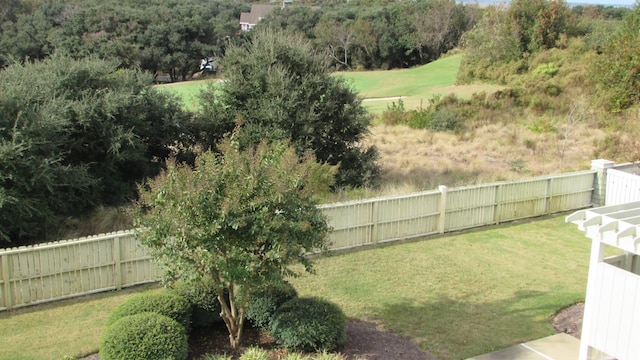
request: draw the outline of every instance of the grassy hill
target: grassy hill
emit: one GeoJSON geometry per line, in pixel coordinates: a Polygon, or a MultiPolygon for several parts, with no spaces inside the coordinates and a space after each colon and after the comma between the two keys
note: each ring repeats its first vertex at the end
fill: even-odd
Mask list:
{"type": "Polygon", "coordinates": [[[457,75],[463,54],[455,54],[415,68],[384,71],[352,72],[340,72],[335,75],[343,77],[352,83],[354,88],[365,100],[364,106],[373,114],[381,114],[392,102],[397,102],[396,98],[401,97],[406,109],[413,109],[423,106],[427,106],[429,99],[436,95],[445,95],[453,93],[462,98],[469,98],[473,93],[482,91],[493,92],[503,87],[489,84],[467,85],[455,85],[457,75]]]}
{"type": "MultiPolygon", "coordinates": [[[[344,77],[365,100],[364,105],[372,114],[380,114],[398,98],[402,98],[406,109],[414,109],[428,104],[428,100],[437,95],[446,95],[452,93],[463,98],[468,98],[474,93],[484,91],[491,93],[504,87],[490,84],[455,85],[456,78],[460,65],[462,54],[455,54],[425,65],[409,69],[382,71],[350,72],[338,72],[334,75],[344,77]]],[[[159,89],[173,92],[182,98],[187,108],[194,109],[197,105],[197,94],[204,87],[219,80],[209,79],[158,85],[159,89]]]]}

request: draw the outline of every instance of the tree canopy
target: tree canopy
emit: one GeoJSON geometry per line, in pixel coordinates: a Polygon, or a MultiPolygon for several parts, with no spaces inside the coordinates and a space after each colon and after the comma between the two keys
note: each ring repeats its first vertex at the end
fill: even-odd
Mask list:
{"type": "Polygon", "coordinates": [[[229,48],[222,64],[225,81],[218,87],[210,87],[202,93],[202,108],[199,114],[200,123],[209,126],[204,143],[212,147],[222,134],[229,133],[239,124],[241,130],[237,135],[241,146],[255,145],[263,139],[280,140],[289,139],[300,155],[309,150],[313,152],[318,161],[341,166],[335,183],[339,186],[358,186],[375,183],[378,176],[378,168],[375,162],[377,155],[375,148],[363,146],[360,142],[366,134],[370,119],[355,91],[340,77],[332,76],[327,57],[313,50],[309,42],[301,37],[270,30],[253,32],[250,42],[229,48]]]}
{"type": "Polygon", "coordinates": [[[0,64],[2,66],[2,57],[16,60],[43,59],[54,52],[63,52],[76,59],[90,55],[119,61],[120,67],[139,68],[154,73],[167,72],[173,80],[184,80],[197,70],[200,59],[221,56],[230,37],[236,34],[240,12],[247,9],[247,5],[235,2],[194,0],[177,1],[173,0],[131,1],[124,2],[87,0],[70,3],[44,3],[31,12],[22,13],[14,16],[2,26],[0,33],[0,64]]]}
{"type": "Polygon", "coordinates": [[[329,5],[324,2],[322,7],[314,8],[293,6],[272,12],[256,26],[257,30],[265,27],[303,33],[316,50],[325,52],[330,56],[332,65],[339,69],[365,68],[370,69],[408,67],[429,62],[438,58],[443,54],[457,46],[462,34],[475,25],[476,7],[457,3],[453,0],[430,0],[428,1],[394,2],[384,1],[354,1],[329,5]]]}
{"type": "Polygon", "coordinates": [[[120,205],[135,198],[136,182],[158,173],[166,158],[177,151],[189,119],[176,98],[151,88],[151,76],[138,71],[118,69],[117,63],[91,58],[77,60],[58,55],[39,62],[11,65],[0,73],[0,240],[20,244],[25,241],[44,240],[55,237],[59,223],[67,217],[80,215],[99,205],[120,205]]]}
{"type": "Polygon", "coordinates": [[[592,64],[591,69],[592,76],[598,85],[598,94],[603,97],[605,107],[614,112],[618,112],[636,104],[640,103],[640,53],[638,49],[640,42],[640,6],[636,6],[633,12],[624,18],[622,24],[613,35],[603,46],[597,60],[592,64]]]}
{"type": "Polygon", "coordinates": [[[332,183],[336,167],[317,163],[309,152],[301,158],[287,142],[264,142],[242,151],[234,135],[218,146],[220,153],[206,152],[198,157],[194,168],[170,161],[161,175],[141,186],[137,217],[138,236],[143,244],[150,248],[154,257],[165,267],[167,280],[210,278],[217,284],[219,301],[222,308],[222,315],[230,335],[230,343],[235,347],[240,344],[246,308],[253,290],[261,285],[293,274],[288,265],[301,262],[310,271],[312,264],[304,253],[325,249],[329,229],[323,214],[316,206],[314,195],[328,190],[332,183]]]}
{"type": "MultiPolygon", "coordinates": [[[[204,57],[218,57],[224,55],[227,44],[243,37],[238,35],[240,14],[250,10],[249,1],[197,0],[104,1],[84,0],[56,2],[5,0],[8,4],[6,11],[0,10],[0,19],[5,19],[0,30],[0,66],[7,63],[5,58],[18,59],[42,59],[56,52],[64,51],[77,58],[92,54],[103,58],[118,59],[123,67],[136,67],[153,72],[167,72],[174,81],[187,78],[197,69],[198,61],[204,57]]],[[[407,67],[429,62],[457,46],[460,36],[474,25],[477,8],[473,5],[458,4],[455,0],[424,0],[408,2],[367,0],[346,2],[328,1],[298,2],[283,9],[275,9],[258,23],[257,28],[267,27],[290,32],[300,32],[311,42],[315,50],[333,54],[332,65],[338,68],[365,68],[370,69],[407,67]]]]}

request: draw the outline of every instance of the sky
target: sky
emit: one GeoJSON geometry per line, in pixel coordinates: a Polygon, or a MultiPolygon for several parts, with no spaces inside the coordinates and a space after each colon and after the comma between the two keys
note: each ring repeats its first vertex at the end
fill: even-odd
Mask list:
{"type": "Polygon", "coordinates": [[[586,4],[607,5],[626,5],[630,6],[635,4],[635,0],[570,0],[572,1],[567,0],[568,3],[582,3],[586,4]]]}
{"type": "MultiPolygon", "coordinates": [[[[607,6],[608,5],[614,5],[633,6],[636,2],[636,0],[564,0],[569,4],[584,4],[603,5],[607,6]]],[[[492,3],[509,2],[509,0],[479,0],[480,3],[492,3]]],[[[464,0],[464,2],[471,3],[475,0],[464,0]]]]}

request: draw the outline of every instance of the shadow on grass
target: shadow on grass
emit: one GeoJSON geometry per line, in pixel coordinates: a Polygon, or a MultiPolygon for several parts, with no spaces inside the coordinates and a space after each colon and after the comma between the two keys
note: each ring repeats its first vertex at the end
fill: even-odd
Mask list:
{"type": "Polygon", "coordinates": [[[551,335],[554,331],[549,319],[562,306],[559,299],[555,298],[544,292],[534,291],[517,291],[509,298],[492,301],[479,301],[488,294],[471,294],[457,300],[444,295],[434,296],[425,295],[431,299],[418,303],[412,302],[402,298],[400,293],[397,303],[385,304],[373,309],[374,320],[382,325],[385,329],[417,341],[423,349],[445,359],[463,359],[508,347],[516,344],[551,335]]]}

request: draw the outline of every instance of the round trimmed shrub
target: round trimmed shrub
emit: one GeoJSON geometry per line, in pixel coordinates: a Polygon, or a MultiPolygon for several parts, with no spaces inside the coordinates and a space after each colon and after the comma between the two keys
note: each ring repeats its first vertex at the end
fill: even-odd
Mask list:
{"type": "Polygon", "coordinates": [[[191,282],[183,281],[178,281],[171,285],[170,290],[174,293],[187,299],[192,307],[192,326],[200,328],[209,327],[214,324],[222,321],[220,316],[221,308],[220,303],[217,298],[217,287],[212,278],[204,278],[200,280],[191,282]]]}
{"type": "Polygon", "coordinates": [[[293,286],[287,282],[270,283],[265,285],[255,290],[248,305],[246,313],[246,318],[250,320],[255,326],[262,328],[268,328],[275,313],[281,305],[297,296],[297,292],[293,286]]]}
{"type": "Polygon", "coordinates": [[[187,359],[188,351],[188,339],[184,327],[176,321],[166,316],[157,313],[147,312],[123,317],[108,327],[103,335],[100,343],[99,356],[101,360],[143,360],[152,359],[183,360],[187,359]]]}
{"type": "Polygon", "coordinates": [[[346,330],[347,324],[347,319],[344,313],[336,304],[317,298],[295,298],[283,304],[274,315],[271,324],[271,334],[277,343],[291,350],[306,351],[329,351],[334,350],[345,343],[347,338],[346,330]]]}
{"type": "Polygon", "coordinates": [[[187,299],[179,295],[167,292],[160,293],[147,293],[134,296],[126,300],[115,309],[108,320],[108,325],[113,324],[120,319],[128,316],[146,312],[152,312],[166,316],[176,321],[182,325],[187,333],[190,331],[191,317],[191,306],[187,299]]]}

